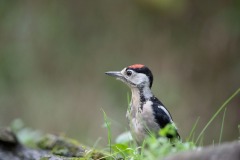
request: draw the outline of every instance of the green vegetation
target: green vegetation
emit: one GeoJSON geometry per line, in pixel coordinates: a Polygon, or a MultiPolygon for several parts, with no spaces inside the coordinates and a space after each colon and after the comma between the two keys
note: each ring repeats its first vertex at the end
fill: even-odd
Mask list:
{"type": "MultiPolygon", "coordinates": [[[[177,140],[173,141],[171,141],[167,138],[165,137],[161,137],[157,138],[154,136],[150,136],[143,142],[142,146],[138,146],[133,142],[131,141],[127,143],[121,143],[113,144],[112,147],[112,153],[107,155],[105,158],[122,159],[130,160],[133,159],[139,159],[143,160],[152,159],[157,159],[165,157],[168,155],[181,151],[191,150],[197,147],[191,142],[182,142],[177,140]]],[[[159,132],[160,135],[165,135],[172,131],[172,127],[169,125],[159,132]]]]}
{"type": "MultiPolygon", "coordinates": [[[[121,135],[122,137],[118,139],[117,143],[112,143],[111,124],[109,119],[106,113],[102,110],[104,118],[105,126],[107,128],[108,138],[108,145],[107,149],[98,150],[94,148],[85,147],[81,144],[75,140],[69,138],[65,136],[45,135],[38,131],[25,127],[21,120],[16,120],[12,123],[11,128],[17,135],[20,142],[27,146],[32,148],[36,148],[48,151],[53,154],[62,157],[79,157],[77,158],[69,158],[76,160],[100,159],[115,160],[115,159],[120,160],[124,159],[127,160],[150,160],[160,159],[172,154],[179,152],[195,149],[203,145],[203,136],[205,132],[207,127],[209,127],[211,123],[221,112],[224,108],[224,110],[221,127],[219,133],[219,143],[220,145],[223,133],[224,125],[224,121],[226,113],[226,107],[229,102],[240,92],[240,88],[224,102],[202,130],[195,141],[194,137],[196,128],[200,118],[197,119],[192,128],[189,135],[185,141],[174,139],[169,140],[166,136],[168,134],[174,135],[173,125],[168,125],[164,128],[159,131],[160,138],[156,138],[153,134],[147,138],[141,146],[136,145],[136,143],[130,138],[128,134],[121,135]]],[[[240,128],[238,125],[238,127],[240,133],[240,128]]]]}

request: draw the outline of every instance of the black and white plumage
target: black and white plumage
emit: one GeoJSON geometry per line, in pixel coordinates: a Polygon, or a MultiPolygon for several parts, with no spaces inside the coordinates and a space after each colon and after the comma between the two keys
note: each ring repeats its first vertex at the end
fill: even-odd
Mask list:
{"type": "MultiPolygon", "coordinates": [[[[149,68],[141,64],[136,64],[125,68],[121,71],[114,71],[106,72],[107,75],[115,77],[119,80],[123,81],[126,84],[130,87],[132,94],[131,102],[130,103],[130,107],[127,112],[126,116],[128,120],[132,136],[135,138],[136,142],[140,145],[148,134],[150,132],[158,135],[159,130],[164,127],[168,124],[172,124],[175,126],[173,122],[172,118],[169,112],[161,102],[152,94],[151,89],[153,81],[153,76],[149,68]]],[[[177,137],[180,138],[176,126],[175,128],[177,137]]],[[[171,138],[171,134],[167,137],[171,138]]]]}

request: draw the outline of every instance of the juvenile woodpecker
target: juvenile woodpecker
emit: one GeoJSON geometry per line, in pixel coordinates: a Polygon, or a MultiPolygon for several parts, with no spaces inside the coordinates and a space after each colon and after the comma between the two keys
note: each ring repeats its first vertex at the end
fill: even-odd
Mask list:
{"type": "MultiPolygon", "coordinates": [[[[126,116],[128,120],[132,136],[140,146],[146,137],[150,132],[156,135],[160,135],[158,133],[160,129],[165,127],[168,124],[173,124],[174,128],[176,132],[175,136],[180,139],[180,137],[174,124],[171,116],[169,112],[165,107],[162,102],[155,97],[151,91],[151,89],[153,82],[153,76],[149,68],[144,65],[140,64],[135,64],[125,68],[121,71],[110,71],[105,73],[110,76],[116,77],[117,80],[120,80],[129,86],[131,90],[132,94],[131,101],[126,116]]],[[[172,138],[172,135],[167,135],[168,138],[172,138]]]]}

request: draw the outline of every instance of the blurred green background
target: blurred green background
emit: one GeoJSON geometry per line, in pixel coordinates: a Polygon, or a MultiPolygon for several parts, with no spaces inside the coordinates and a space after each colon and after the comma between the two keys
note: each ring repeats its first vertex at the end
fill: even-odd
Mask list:
{"type": "MultiPolygon", "coordinates": [[[[107,131],[103,126],[103,117],[102,108],[111,119],[112,125],[113,139],[128,127],[125,117],[127,106],[127,93],[131,92],[126,86],[104,75],[104,71],[118,70],[135,63],[143,63],[151,69],[154,75],[153,92],[167,107],[170,111],[182,137],[186,138],[198,117],[200,117],[195,136],[199,133],[221,104],[236,90],[240,87],[240,0],[214,0],[210,1],[184,0],[90,0],[84,1],[70,0],[66,1],[62,0],[21,1],[15,0],[0,0],[0,7],[0,126],[8,126],[15,118],[20,118],[29,126],[47,133],[63,133],[70,137],[76,138],[81,142],[92,146],[100,136],[102,137],[101,144],[106,147],[107,131]]],[[[227,107],[223,137],[223,141],[230,141],[238,138],[239,134],[238,125],[240,121],[240,94],[227,107]]],[[[204,136],[204,144],[210,144],[214,141],[218,142],[219,134],[222,118],[222,113],[207,130],[204,136]]]]}

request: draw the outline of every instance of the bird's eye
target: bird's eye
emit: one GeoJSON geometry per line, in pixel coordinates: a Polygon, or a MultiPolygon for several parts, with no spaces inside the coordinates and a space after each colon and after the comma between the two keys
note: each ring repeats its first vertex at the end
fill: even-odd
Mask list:
{"type": "Polygon", "coordinates": [[[132,75],[132,71],[129,71],[129,69],[126,73],[127,76],[131,76],[132,75]]]}

